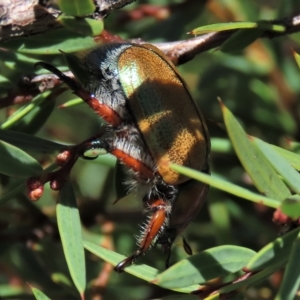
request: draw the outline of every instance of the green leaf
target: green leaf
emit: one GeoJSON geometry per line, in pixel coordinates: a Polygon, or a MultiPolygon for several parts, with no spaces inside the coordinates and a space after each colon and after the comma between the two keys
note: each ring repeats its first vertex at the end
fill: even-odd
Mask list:
{"type": "Polygon", "coordinates": [[[211,186],[229,193],[242,198],[274,208],[278,208],[280,204],[279,200],[272,199],[252,192],[244,188],[238,186],[222,179],[212,176],[206,174],[189,168],[174,164],[171,164],[171,168],[177,172],[185,175],[189,177],[205,183],[211,186]]]}
{"type": "Polygon", "coordinates": [[[83,227],[82,230],[82,235],[84,242],[87,241],[91,243],[97,244],[101,244],[105,239],[105,236],[101,234],[94,233],[83,227]]]}
{"type": "Polygon", "coordinates": [[[25,38],[15,39],[5,43],[5,47],[12,50],[17,51],[21,53],[34,54],[60,54],[59,49],[69,53],[71,52],[75,52],[92,48],[98,45],[93,37],[89,36],[85,36],[77,33],[75,33],[63,28],[64,29],[58,29],[51,31],[46,32],[39,36],[39,40],[38,44],[35,36],[29,36],[25,38]]]}
{"type": "Polygon", "coordinates": [[[238,280],[235,282],[219,289],[218,292],[222,293],[230,293],[231,291],[235,291],[243,288],[243,289],[249,286],[249,285],[253,285],[258,283],[265,279],[266,279],[271,275],[283,267],[283,263],[279,263],[267,268],[260,272],[251,276],[247,278],[242,280],[238,280]]]}
{"type": "Polygon", "coordinates": [[[292,52],[296,61],[299,68],[300,68],[300,56],[297,52],[296,53],[293,49],[292,52]]]}
{"type": "Polygon", "coordinates": [[[227,131],[236,153],[240,161],[255,185],[260,192],[273,199],[281,201],[290,196],[291,194],[289,190],[270,164],[256,147],[250,142],[248,137],[239,123],[233,115],[223,103],[222,106],[222,111],[227,131]]]}
{"type": "Polygon", "coordinates": [[[23,132],[23,133],[34,134],[40,130],[42,126],[46,123],[56,106],[55,100],[49,95],[48,97],[44,97],[40,102],[35,105],[27,112],[25,116],[19,119],[15,122],[8,128],[11,130],[23,132]]]}
{"type": "Polygon", "coordinates": [[[295,299],[295,296],[300,284],[300,263],[299,259],[300,247],[300,235],[298,232],[298,235],[296,239],[293,244],[291,252],[289,256],[288,262],[287,264],[282,282],[281,282],[279,290],[275,298],[275,300],[291,300],[295,299]]]}
{"type": "Polygon", "coordinates": [[[289,232],[263,247],[249,262],[246,267],[250,271],[256,271],[261,270],[276,264],[281,263],[287,260],[291,251],[292,246],[296,238],[299,233],[300,228],[297,228],[290,232],[289,232]]]}
{"type": "MultiPolygon", "coordinates": [[[[126,258],[125,256],[119,254],[90,242],[86,241],[84,241],[84,247],[88,250],[101,258],[107,262],[108,262],[115,266],[122,260],[126,258]]],[[[158,272],[159,271],[151,267],[144,265],[131,265],[127,267],[126,267],[124,271],[149,282],[154,280],[158,272]]]]}
{"type": "Polygon", "coordinates": [[[61,11],[67,14],[74,16],[85,16],[91,14],[95,11],[95,6],[92,0],[71,0],[73,1],[65,0],[58,0],[58,5],[61,11]]]}
{"type": "Polygon", "coordinates": [[[279,147],[274,145],[269,144],[273,149],[285,159],[292,165],[292,167],[299,171],[300,169],[300,155],[285,149],[279,147]]]}
{"type": "Polygon", "coordinates": [[[100,35],[103,30],[104,26],[103,21],[101,20],[96,20],[88,18],[80,19],[70,16],[61,15],[57,20],[58,21],[66,28],[71,31],[81,34],[91,36],[95,36],[100,35]]]}
{"type": "Polygon", "coordinates": [[[55,272],[57,273],[52,273],[51,276],[52,280],[56,283],[60,285],[64,285],[68,287],[73,287],[73,284],[68,275],[67,277],[66,274],[55,272]]]}
{"type": "Polygon", "coordinates": [[[63,109],[75,106],[82,104],[84,104],[84,101],[83,100],[79,98],[76,98],[65,102],[58,107],[63,109]]]}
{"type": "Polygon", "coordinates": [[[191,31],[190,34],[194,34],[195,35],[208,33],[213,32],[218,32],[228,30],[248,29],[259,28],[266,30],[271,30],[280,32],[284,32],[285,31],[285,27],[281,25],[275,25],[265,22],[227,22],[229,23],[224,23],[212,24],[199,27],[191,31]]]}
{"type": "Polygon", "coordinates": [[[191,31],[190,34],[194,34],[195,35],[208,33],[213,32],[218,32],[228,30],[247,29],[253,28],[257,28],[257,23],[253,22],[229,22],[227,23],[223,23],[211,24],[199,27],[191,31]]]}
{"type": "Polygon", "coordinates": [[[50,141],[31,135],[14,131],[6,130],[1,130],[0,128],[0,140],[2,140],[23,150],[27,151],[31,151],[39,153],[46,153],[50,154],[56,151],[60,151],[66,148],[68,146],[66,145],[65,145],[50,141]]]}
{"type": "Polygon", "coordinates": [[[9,80],[10,79],[2,75],[0,75],[0,79],[1,89],[4,89],[9,88],[13,85],[11,81],[9,80]]]}
{"type": "Polygon", "coordinates": [[[26,178],[42,173],[43,170],[40,164],[32,157],[25,152],[18,148],[5,142],[0,141],[0,154],[1,160],[0,169],[0,173],[8,176],[17,177],[22,177],[26,178]]]}
{"type": "Polygon", "coordinates": [[[298,194],[291,196],[284,200],[282,203],[281,207],[281,211],[285,214],[294,219],[296,219],[300,217],[300,195],[298,194]]]}
{"type": "Polygon", "coordinates": [[[37,300],[50,300],[50,298],[45,295],[42,291],[38,290],[38,289],[31,286],[30,287],[34,295],[37,300]]]}
{"type": "Polygon", "coordinates": [[[29,104],[24,107],[22,107],[16,111],[10,116],[8,120],[1,125],[1,129],[7,129],[22,119],[28,114],[35,109],[38,108],[41,103],[45,101],[47,97],[51,94],[51,91],[47,91],[43,93],[36,96],[29,104]]]}
{"type": "MultiPolygon", "coordinates": [[[[86,249],[99,257],[115,266],[121,261],[127,257],[124,256],[109,250],[92,243],[84,241],[84,246],[86,249]]],[[[146,265],[132,265],[127,267],[126,267],[124,271],[132,275],[148,282],[152,282],[156,284],[154,281],[158,273],[158,270],[146,265]]],[[[171,289],[179,292],[188,293],[195,290],[200,286],[194,285],[189,287],[183,288],[177,288],[171,289]]]]}
{"type": "Polygon", "coordinates": [[[230,273],[234,273],[241,270],[255,254],[254,250],[236,246],[227,245],[213,248],[204,251],[198,254],[192,256],[177,263],[162,273],[158,275],[155,282],[161,286],[167,288],[184,287],[196,284],[203,284],[214,278],[221,277],[230,273]]]}
{"type": "Polygon", "coordinates": [[[257,28],[255,29],[251,29],[239,30],[231,35],[221,46],[220,49],[222,52],[229,53],[234,53],[232,54],[239,52],[248,46],[252,43],[262,35],[264,31],[265,30],[257,28]]]}
{"type": "Polygon", "coordinates": [[[65,256],[70,273],[75,285],[79,292],[81,296],[84,294],[86,283],[86,277],[85,260],[83,244],[81,232],[81,226],[80,219],[75,196],[71,184],[69,183],[65,183],[59,194],[59,200],[57,206],[57,218],[58,226],[65,256]]]}
{"type": "Polygon", "coordinates": [[[212,152],[226,153],[230,153],[233,152],[232,144],[231,143],[229,139],[217,138],[211,138],[211,146],[212,152]]]}
{"type": "MultiPolygon", "coordinates": [[[[292,167],[299,171],[300,169],[300,155],[289,150],[284,149],[280,147],[267,143],[261,140],[260,141],[267,144],[271,147],[292,165],[292,167]]],[[[225,153],[229,153],[233,152],[232,144],[231,143],[229,139],[217,138],[211,138],[211,147],[213,152],[225,153]]],[[[250,136],[254,139],[259,139],[252,136],[250,136]]]]}
{"type": "Polygon", "coordinates": [[[272,147],[266,143],[258,139],[254,138],[251,137],[251,139],[261,152],[265,158],[272,166],[279,175],[281,175],[284,180],[287,184],[294,192],[299,193],[300,193],[300,174],[280,155],[275,151],[274,151],[272,147]]]}
{"type": "Polygon", "coordinates": [[[23,294],[28,292],[24,286],[17,285],[19,286],[13,285],[10,283],[2,283],[0,286],[1,291],[1,295],[2,299],[7,299],[11,297],[15,298],[15,300],[18,296],[22,297],[23,294]]]}

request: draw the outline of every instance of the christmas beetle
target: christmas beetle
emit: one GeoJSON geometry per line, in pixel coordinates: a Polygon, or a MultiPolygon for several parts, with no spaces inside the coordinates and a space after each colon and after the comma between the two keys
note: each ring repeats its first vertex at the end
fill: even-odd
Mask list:
{"type": "MultiPolygon", "coordinates": [[[[166,264],[168,267],[172,244],[176,238],[196,215],[200,209],[208,189],[207,185],[190,179],[183,175],[176,172],[170,168],[170,163],[174,163],[208,173],[209,169],[210,141],[204,118],[194,102],[186,85],[173,64],[160,50],[149,44],[138,45],[125,43],[110,43],[98,47],[76,60],[76,68],[70,67],[77,80],[68,77],[51,65],[43,62],[37,63],[55,74],[66,84],[108,123],[102,136],[92,141],[86,148],[101,148],[112,154],[124,165],[130,178],[127,182],[130,191],[135,190],[142,199],[143,205],[149,217],[147,222],[143,225],[136,252],[121,262],[114,268],[120,273],[124,268],[149,249],[153,244],[161,244],[163,249],[168,255],[166,264]]],[[[191,250],[184,239],[184,249],[191,254],[191,250]]],[[[68,62],[71,56],[66,54],[68,62]]]]}

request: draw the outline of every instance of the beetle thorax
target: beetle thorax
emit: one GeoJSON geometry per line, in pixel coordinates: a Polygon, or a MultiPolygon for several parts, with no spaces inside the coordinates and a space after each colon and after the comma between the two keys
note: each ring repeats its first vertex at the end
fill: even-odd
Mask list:
{"type": "Polygon", "coordinates": [[[85,67],[89,72],[88,79],[86,82],[82,82],[83,87],[95,96],[101,103],[105,104],[118,113],[123,121],[126,122],[130,120],[130,116],[126,108],[126,97],[121,86],[117,65],[118,57],[123,50],[131,46],[129,44],[125,44],[118,47],[113,47],[114,44],[110,44],[102,46],[103,50],[101,51],[93,51],[85,57],[84,61],[85,67]]]}

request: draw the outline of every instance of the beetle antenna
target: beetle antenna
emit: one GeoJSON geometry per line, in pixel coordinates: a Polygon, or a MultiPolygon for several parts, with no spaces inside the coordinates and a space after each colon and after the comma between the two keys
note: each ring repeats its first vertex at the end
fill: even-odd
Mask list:
{"type": "Polygon", "coordinates": [[[79,85],[74,79],[67,76],[62,72],[58,69],[52,65],[48,63],[44,62],[38,62],[34,65],[35,69],[37,66],[40,66],[45,69],[54,74],[63,82],[70,87],[73,91],[77,91],[80,87],[79,85]]]}

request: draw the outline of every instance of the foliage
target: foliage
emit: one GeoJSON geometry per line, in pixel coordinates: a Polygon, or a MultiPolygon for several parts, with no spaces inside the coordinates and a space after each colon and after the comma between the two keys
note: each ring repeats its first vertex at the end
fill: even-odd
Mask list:
{"type": "MultiPolygon", "coordinates": [[[[300,13],[295,1],[268,1],[266,5],[258,1],[220,0],[196,2],[160,1],[150,0],[145,2],[157,9],[149,13],[139,2],[113,12],[104,22],[106,30],[119,35],[124,39],[141,38],[147,42],[181,40],[187,39],[186,33],[199,34],[214,31],[237,30],[219,49],[202,53],[179,68],[208,123],[212,146],[212,176],[174,165],[174,170],[211,185],[205,206],[185,232],[195,255],[187,257],[180,243],[175,244],[171,260],[175,264],[164,271],[164,256],[159,249],[153,249],[120,275],[112,271],[113,266],[135,250],[134,235],[138,233],[137,223],[142,223],[143,218],[141,200],[131,193],[112,206],[117,197],[114,184],[115,159],[108,155],[102,155],[96,160],[79,160],[72,171],[70,181],[57,193],[45,185],[42,198],[34,203],[24,195],[26,178],[42,173],[41,169],[52,168],[55,155],[69,144],[76,144],[98,133],[102,121],[69,91],[65,92],[59,87],[36,94],[30,102],[3,109],[0,115],[0,172],[1,176],[0,247],[0,297],[21,299],[32,293],[38,299],[94,299],[99,294],[108,299],[147,299],[163,297],[173,299],[186,299],[184,293],[195,291],[206,299],[217,299],[224,293],[230,299],[294,299],[299,287],[299,228],[293,223],[279,236],[281,226],[271,221],[274,210],[287,221],[300,218],[300,161],[299,150],[300,122],[298,101],[300,96],[299,71],[300,34],[286,35],[273,40],[259,38],[265,29],[282,33],[283,26],[267,24],[258,20],[278,19],[300,13]],[[132,17],[138,12],[143,16],[136,20],[132,17]],[[162,15],[168,7],[170,15],[162,15]],[[215,295],[208,295],[216,289],[215,295]]],[[[2,45],[0,52],[0,90],[2,103],[19,92],[18,80],[22,76],[43,73],[34,69],[34,64],[41,60],[50,62],[63,71],[69,69],[59,50],[69,53],[84,50],[98,44],[94,37],[104,28],[101,21],[80,19],[82,26],[77,25],[77,18],[63,15],[59,21],[66,27],[43,35],[13,40],[2,45]]],[[[74,7],[61,0],[62,10],[75,16],[85,15],[93,9],[93,1],[77,1],[74,7]]]]}

